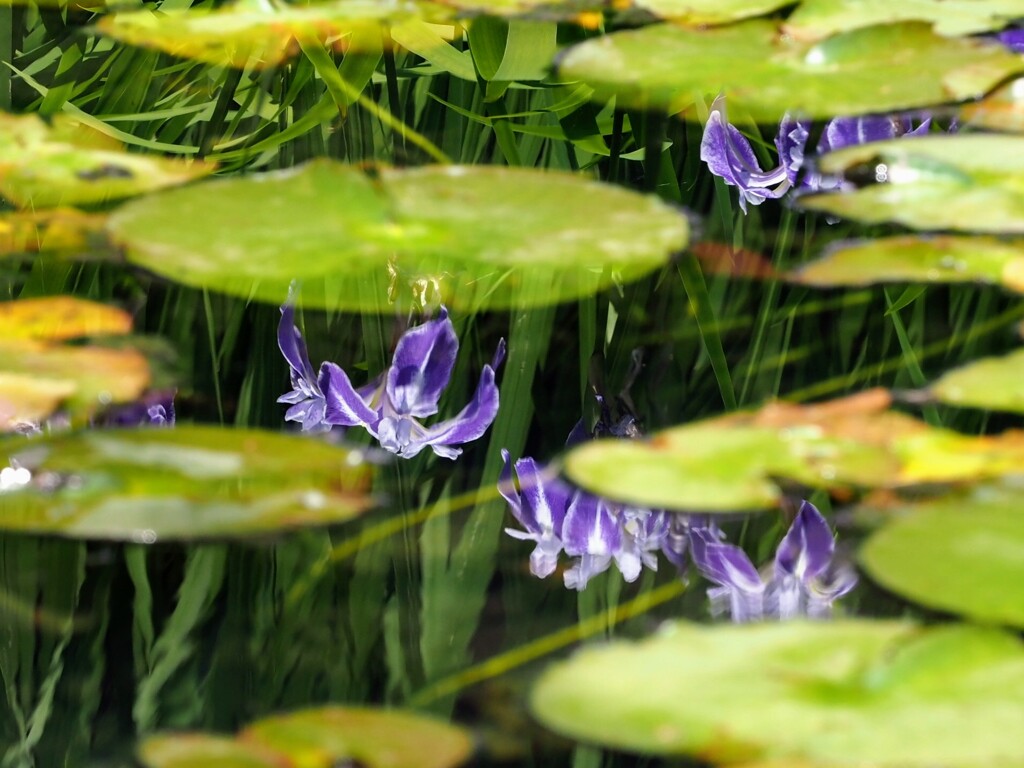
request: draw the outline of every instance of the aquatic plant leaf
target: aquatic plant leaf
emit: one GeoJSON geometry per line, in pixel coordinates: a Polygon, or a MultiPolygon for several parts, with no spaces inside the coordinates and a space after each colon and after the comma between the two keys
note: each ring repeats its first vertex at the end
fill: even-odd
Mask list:
{"type": "Polygon", "coordinates": [[[952,405],[1024,413],[1024,350],[1019,350],[1002,357],[985,358],[945,373],[930,388],[931,394],[940,401],[952,405]]]}
{"type": "Polygon", "coordinates": [[[783,7],[794,4],[798,0],[632,0],[631,7],[643,9],[658,17],[692,25],[717,25],[768,14],[783,7]]]}
{"type": "Polygon", "coordinates": [[[815,43],[798,41],[781,34],[775,24],[765,20],[753,20],[716,28],[697,29],[666,23],[599,36],[567,49],[558,63],[558,75],[564,81],[581,81],[593,88],[595,100],[615,99],[619,108],[662,109],[674,114],[695,103],[724,94],[732,108],[745,110],[757,121],[779,121],[787,112],[808,119],[909,109],[980,96],[1009,75],[1024,68],[1024,60],[994,42],[941,37],[921,23],[884,25],[855,30],[815,43]]]}
{"type": "Polygon", "coordinates": [[[131,331],[132,319],[124,310],[71,296],[53,296],[0,302],[0,338],[7,340],[19,339],[60,340],[108,334],[125,334],[131,331]]]}
{"type": "Polygon", "coordinates": [[[294,764],[282,760],[282,756],[258,745],[239,741],[233,738],[206,734],[186,732],[151,736],[143,740],[136,755],[141,764],[147,768],[289,768],[294,764]]]}
{"type": "Polygon", "coordinates": [[[801,0],[798,6],[788,18],[784,26],[785,31],[796,38],[806,40],[820,40],[835,34],[878,24],[917,21],[930,23],[937,34],[949,36],[977,34],[1001,29],[1024,14],[1020,0],[904,0],[894,3],[884,0],[801,0]]]}
{"type": "Polygon", "coordinates": [[[850,191],[800,197],[798,203],[803,208],[825,212],[867,223],[896,222],[915,229],[941,229],[1001,233],[1023,233],[1024,226],[1024,136],[975,134],[950,136],[939,135],[900,139],[850,147],[824,155],[818,163],[824,173],[841,175],[856,188],[850,191]]]}
{"type": "Polygon", "coordinates": [[[349,759],[368,768],[447,768],[463,763],[472,751],[472,742],[463,730],[445,722],[410,712],[352,707],[320,707],[262,719],[256,722],[239,733],[240,740],[267,746],[286,756],[320,755],[326,765],[335,765],[349,759]]]}
{"type": "Polygon", "coordinates": [[[330,706],[297,711],[256,721],[233,738],[199,733],[178,733],[158,734],[144,739],[138,751],[139,760],[147,768],[260,768],[323,767],[355,764],[369,768],[451,768],[465,761],[472,751],[472,743],[465,731],[453,725],[422,715],[396,710],[330,706]]]}
{"type": "Polygon", "coordinates": [[[87,213],[71,208],[56,208],[37,211],[17,211],[0,214],[0,257],[41,253],[61,257],[84,259],[113,256],[103,228],[106,220],[105,214],[87,213]]]}
{"type": "Polygon", "coordinates": [[[822,258],[786,275],[785,279],[800,283],[819,286],[845,286],[892,282],[950,283],[977,282],[1003,285],[1013,291],[1024,293],[1024,241],[981,237],[940,235],[934,236],[903,235],[860,241],[844,242],[832,246],[822,258]]]}
{"type": "Polygon", "coordinates": [[[112,14],[101,19],[97,28],[102,34],[131,45],[153,48],[178,57],[194,59],[216,65],[274,67],[299,52],[298,40],[333,40],[336,49],[358,54],[360,41],[377,32],[376,41],[390,24],[422,16],[421,5],[407,0],[383,3],[372,0],[333,0],[306,5],[274,5],[255,2],[238,2],[215,9],[190,9],[170,13],[166,11],[136,10],[112,14]]]}
{"type": "Polygon", "coordinates": [[[1013,432],[991,437],[972,437],[933,427],[908,415],[889,410],[890,396],[880,389],[854,396],[808,406],[772,403],[756,411],[741,412],[664,430],[642,440],[608,440],[586,443],[567,454],[564,468],[570,479],[592,493],[636,506],[694,512],[752,511],[776,505],[784,488],[793,486],[834,489],[897,487],[926,483],[970,481],[1016,472],[1024,458],[1024,435],[1013,432]]]}
{"type": "Polygon", "coordinates": [[[186,161],[124,151],[120,143],[64,116],[56,116],[51,127],[35,115],[18,116],[0,113],[0,194],[21,208],[45,208],[66,205],[92,205],[184,183],[211,173],[215,165],[202,161],[186,161]]]}
{"type": "Polygon", "coordinates": [[[982,622],[994,622],[1024,628],[1024,493],[1020,488],[996,490],[990,487],[981,487],[968,492],[925,503],[885,510],[888,521],[868,539],[859,552],[860,562],[871,578],[886,588],[912,601],[931,608],[960,614],[982,622]]]}
{"type": "Polygon", "coordinates": [[[151,381],[147,358],[133,349],[115,349],[92,346],[58,346],[30,339],[0,339],[0,374],[6,377],[7,386],[0,387],[0,432],[12,430],[21,424],[35,422],[48,415],[59,405],[74,419],[86,418],[109,404],[131,401],[141,395],[151,381]],[[33,393],[32,386],[39,386],[38,392],[33,393]],[[41,407],[48,402],[49,408],[41,407]]]}
{"type": "Polygon", "coordinates": [[[455,8],[462,14],[472,14],[534,18],[549,20],[571,20],[581,14],[596,13],[616,5],[623,5],[615,0],[438,0],[439,4],[455,8]]]}
{"type": "Polygon", "coordinates": [[[154,540],[252,537],[300,527],[329,525],[351,519],[369,507],[369,467],[358,452],[307,439],[269,432],[178,424],[175,428],[97,429],[32,439],[8,438],[0,442],[0,461],[29,468],[34,480],[22,490],[0,495],[0,529],[73,537],[150,542],[154,540]]]}
{"type": "Polygon", "coordinates": [[[985,128],[1000,131],[1024,133],[1024,78],[1017,78],[1002,86],[980,100],[965,104],[960,107],[958,118],[962,124],[978,128],[985,128]]]}
{"type": "Polygon", "coordinates": [[[636,642],[621,641],[587,648],[548,668],[532,690],[530,708],[542,723],[560,734],[609,747],[652,754],[686,754],[702,762],[834,766],[870,765],[876,768],[923,768],[939,764],[951,768],[1024,764],[1024,748],[1013,725],[1024,720],[1024,646],[1018,637],[998,630],[961,625],[925,628],[906,621],[837,620],[706,626],[677,621],[664,627],[655,637],[636,642]]]}
{"type": "Polygon", "coordinates": [[[283,303],[293,278],[302,282],[300,302],[307,306],[375,311],[445,304],[455,310],[546,304],[594,293],[616,281],[634,280],[665,262],[671,253],[684,247],[688,236],[685,218],[659,200],[568,174],[495,167],[430,167],[382,171],[372,178],[359,168],[319,160],[296,170],[219,181],[148,197],[122,207],[108,221],[113,238],[126,247],[129,260],[171,280],[275,303],[283,303]]]}

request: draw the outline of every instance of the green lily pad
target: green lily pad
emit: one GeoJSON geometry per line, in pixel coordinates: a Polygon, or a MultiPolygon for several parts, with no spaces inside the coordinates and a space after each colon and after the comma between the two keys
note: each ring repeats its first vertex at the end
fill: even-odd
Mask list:
{"type": "Polygon", "coordinates": [[[753,20],[722,27],[695,29],[667,23],[597,37],[565,50],[557,70],[562,81],[582,81],[593,88],[596,100],[616,98],[618,107],[662,109],[674,114],[695,103],[725,94],[731,107],[746,110],[755,120],[776,121],[788,112],[803,117],[818,118],[909,109],[980,96],[1009,75],[1024,68],[1024,60],[994,42],[941,37],[921,23],[885,25],[856,30],[815,43],[798,41],[782,34],[771,21],[753,20]]]}
{"type": "Polygon", "coordinates": [[[834,34],[877,24],[896,22],[920,21],[930,23],[936,33],[947,36],[977,34],[1001,29],[1024,14],[1020,0],[905,0],[895,3],[884,0],[801,0],[800,4],[787,20],[784,27],[787,33],[799,39],[819,40],[834,34]]]}
{"type": "Polygon", "coordinates": [[[409,712],[353,707],[327,706],[258,720],[233,738],[196,733],[182,734],[160,734],[144,739],[139,750],[138,757],[146,768],[290,768],[295,767],[324,768],[352,763],[369,768],[451,768],[465,761],[472,751],[472,741],[462,729],[439,720],[409,712]]]}
{"type": "Polygon", "coordinates": [[[166,11],[136,10],[112,14],[100,20],[97,29],[103,34],[127,44],[156,49],[175,56],[193,59],[217,65],[269,67],[277,65],[299,52],[298,40],[335,40],[337,49],[348,52],[358,52],[361,41],[373,38],[376,47],[387,25],[422,16],[421,5],[407,0],[381,3],[376,0],[333,0],[307,5],[273,4],[269,2],[239,2],[214,9],[189,9],[170,13],[166,11]]]}
{"type": "Polygon", "coordinates": [[[632,6],[646,10],[657,17],[691,25],[718,25],[768,14],[781,8],[794,4],[798,0],[632,0],[632,6]]]}
{"type": "Polygon", "coordinates": [[[373,178],[358,168],[320,160],[297,170],[225,180],[148,197],[121,207],[108,221],[114,239],[126,247],[129,260],[172,280],[274,303],[282,303],[293,278],[302,281],[301,301],[308,306],[370,311],[444,303],[457,310],[545,304],[591,294],[617,281],[636,279],[662,264],[687,243],[686,218],[657,199],[568,174],[495,167],[435,167],[384,171],[373,178]]]}
{"type": "Polygon", "coordinates": [[[69,118],[58,116],[50,127],[35,115],[17,116],[0,113],[0,194],[20,207],[27,208],[101,204],[113,200],[181,184],[211,173],[215,166],[201,161],[186,161],[126,152],[119,143],[69,118]]]}
{"type": "Polygon", "coordinates": [[[36,211],[17,211],[0,214],[0,258],[39,253],[67,258],[90,259],[102,256],[111,257],[111,249],[103,229],[107,218],[103,214],[87,213],[71,208],[55,208],[36,211]]]}
{"type": "Polygon", "coordinates": [[[840,286],[863,285],[887,282],[959,283],[971,281],[1002,285],[1011,290],[1024,294],[1024,241],[999,239],[988,237],[944,236],[929,237],[907,235],[837,244],[825,256],[786,276],[790,280],[805,284],[821,286],[840,286]]]}
{"type": "Polygon", "coordinates": [[[1005,356],[986,358],[948,372],[939,378],[930,388],[932,395],[942,402],[952,405],[1024,413],[1024,350],[1019,350],[1005,356]]]}
{"type": "Polygon", "coordinates": [[[369,506],[368,488],[370,471],[361,454],[314,440],[261,431],[179,425],[173,428],[145,428],[133,430],[93,430],[29,440],[9,438],[0,444],[0,456],[32,471],[34,481],[22,489],[0,495],[0,529],[79,538],[145,541],[264,535],[291,528],[335,524],[355,517],[369,506]]]}
{"type": "Polygon", "coordinates": [[[994,91],[982,99],[962,106],[959,111],[959,119],[962,124],[978,128],[984,128],[1001,131],[1020,133],[1024,132],[1024,78],[1017,78],[994,91]]]}
{"type": "Polygon", "coordinates": [[[922,628],[909,622],[844,620],[708,626],[677,622],[642,642],[619,642],[586,649],[547,669],[531,693],[531,708],[540,721],[561,734],[615,748],[654,754],[684,754],[712,764],[752,762],[782,765],[869,766],[876,768],[977,768],[988,765],[1024,765],[1024,746],[1017,729],[1024,720],[1024,647],[1018,637],[997,630],[965,626],[922,628]]]}
{"type": "Polygon", "coordinates": [[[870,576],[886,588],[908,599],[926,606],[967,616],[978,621],[997,622],[1024,629],[1024,493],[1020,489],[998,492],[985,488],[970,493],[887,513],[892,519],[870,537],[860,551],[859,559],[870,576]]]}
{"type": "Polygon", "coordinates": [[[664,430],[643,440],[604,440],[587,443],[571,451],[565,458],[565,471],[571,480],[594,494],[637,506],[709,513],[761,510],[778,504],[784,488],[793,486],[835,489],[864,488],[892,488],[930,483],[966,482],[1018,472],[1024,457],[1024,436],[1013,432],[997,437],[972,437],[932,427],[915,418],[888,409],[889,395],[880,389],[856,396],[809,406],[772,403],[758,411],[742,412],[664,430]]]}
{"type": "Polygon", "coordinates": [[[369,768],[447,768],[464,762],[472,753],[472,742],[463,730],[441,721],[409,712],[349,707],[322,707],[259,720],[241,732],[238,738],[271,748],[286,756],[315,756],[325,765],[336,765],[348,758],[369,768]]]}
{"type": "Polygon", "coordinates": [[[967,231],[1017,233],[1024,232],[1024,136],[974,134],[970,135],[915,137],[849,147],[823,156],[818,163],[825,173],[842,175],[861,186],[853,191],[806,196],[798,200],[802,207],[870,223],[897,222],[915,229],[947,229],[967,231]]]}

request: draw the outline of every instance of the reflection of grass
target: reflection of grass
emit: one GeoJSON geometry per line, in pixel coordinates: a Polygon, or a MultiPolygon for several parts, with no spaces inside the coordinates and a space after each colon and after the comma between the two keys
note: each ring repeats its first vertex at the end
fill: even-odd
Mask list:
{"type": "MultiPolygon", "coordinates": [[[[510,337],[510,356],[501,374],[503,409],[493,430],[455,465],[424,458],[407,469],[400,510],[333,532],[308,532],[264,545],[205,550],[133,549],[90,566],[30,539],[4,538],[0,609],[9,617],[0,662],[8,692],[2,727],[15,764],[32,753],[38,765],[80,764],[86,752],[125,748],[139,728],[197,726],[230,730],[264,712],[326,700],[407,702],[445,710],[466,686],[503,674],[667,604],[691,617],[705,616],[699,588],[679,600],[683,587],[668,569],[609,595],[596,607],[530,576],[522,565],[528,550],[500,534],[509,519],[494,490],[500,448],[545,459],[557,454],[577,417],[592,410],[586,370],[594,352],[602,353],[607,392],[618,392],[629,373],[632,350],[643,348],[645,366],[630,394],[647,428],[662,427],[779,397],[806,400],[880,385],[909,390],[953,366],[1013,346],[1010,326],[1024,314],[1022,307],[991,288],[935,286],[902,302],[898,290],[813,291],[805,287],[703,274],[694,261],[681,261],[636,284],[622,285],[568,306],[456,318],[462,349],[448,400],[463,403],[499,335],[510,337]],[[473,640],[481,617],[500,646],[480,653],[473,640]],[[75,637],[56,643],[49,636],[71,627],[75,637]],[[537,638],[537,624],[565,628],[537,638]]],[[[864,231],[806,216],[769,203],[743,217],[733,208],[733,192],[709,177],[698,160],[700,128],[672,120],[665,137],[639,113],[613,113],[582,100],[578,86],[517,87],[466,80],[400,50],[391,65],[378,54],[335,56],[307,45],[307,56],[266,72],[222,70],[120,45],[100,45],[58,14],[0,10],[15,22],[14,66],[33,79],[14,77],[13,110],[87,115],[134,138],[133,147],[204,149],[225,176],[250,169],[286,168],[323,155],[355,163],[422,164],[433,158],[468,164],[510,164],[586,172],[639,190],[645,186],[699,214],[706,238],[765,253],[778,269],[805,263],[820,252],[819,243],[864,231]],[[664,149],[644,165],[646,136],[664,149]]],[[[66,293],[117,303],[135,311],[135,331],[164,336],[178,352],[179,420],[280,428],[287,373],[275,343],[278,308],[167,284],[111,264],[38,261],[0,272],[5,298],[66,293]]],[[[404,318],[306,312],[302,319],[312,358],[383,371],[404,318]]],[[[937,418],[975,432],[988,422],[939,406],[937,418]]],[[[766,540],[779,536],[777,527],[755,525],[766,540]]],[[[773,549],[775,542],[750,540],[749,550],[773,549]]]]}

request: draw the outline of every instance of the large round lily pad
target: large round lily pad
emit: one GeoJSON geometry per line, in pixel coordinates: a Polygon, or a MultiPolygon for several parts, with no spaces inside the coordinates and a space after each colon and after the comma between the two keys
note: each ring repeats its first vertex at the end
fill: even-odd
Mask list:
{"type": "Polygon", "coordinates": [[[461,728],[422,715],[395,710],[332,706],[294,712],[257,721],[233,738],[195,733],[155,735],[144,740],[139,749],[139,759],[146,768],[287,768],[296,767],[323,768],[353,764],[373,768],[451,768],[465,761],[472,751],[472,742],[461,728]]]}
{"type": "Polygon", "coordinates": [[[1024,232],[1024,136],[974,134],[970,135],[915,137],[855,146],[822,156],[819,163],[823,172],[842,175],[858,188],[851,191],[800,197],[802,207],[871,223],[892,221],[917,229],[947,229],[967,231],[1017,233],[1024,232]]]}
{"type": "Polygon", "coordinates": [[[211,173],[215,165],[200,161],[187,161],[126,152],[120,143],[70,118],[56,116],[52,125],[48,125],[35,115],[18,116],[0,113],[0,194],[21,208],[52,207],[63,205],[92,205],[184,183],[211,173]]]}
{"type": "Polygon", "coordinates": [[[979,100],[965,104],[960,108],[958,117],[961,123],[972,127],[1019,133],[1024,133],[1024,78],[1016,78],[979,100]]]}
{"type": "Polygon", "coordinates": [[[93,430],[30,440],[9,438],[0,443],[3,460],[31,470],[33,480],[21,489],[0,495],[0,529],[82,538],[145,541],[262,535],[301,526],[334,524],[354,517],[370,505],[367,494],[370,470],[357,453],[318,441],[261,431],[179,425],[174,428],[145,428],[133,430],[93,430]]]}
{"type": "Polygon", "coordinates": [[[1017,472],[1024,461],[1024,435],[1012,432],[996,437],[972,437],[933,427],[913,417],[887,409],[889,395],[877,389],[858,396],[807,406],[772,403],[758,411],[742,412],[664,430],[643,440],[601,440],[584,444],[567,454],[564,467],[571,480],[595,494],[638,506],[696,512],[752,511],[776,505],[786,487],[840,489],[897,487],[929,483],[970,481],[1017,472]]]}
{"type": "Polygon", "coordinates": [[[562,80],[585,82],[600,101],[615,97],[619,107],[664,109],[674,114],[697,102],[725,94],[731,107],[748,111],[756,120],[775,121],[788,112],[803,117],[819,118],[916,108],[982,95],[1012,73],[1024,69],[1024,61],[997,44],[976,40],[946,38],[935,34],[926,24],[892,24],[856,30],[815,43],[798,41],[782,34],[774,23],[763,20],[753,20],[722,27],[695,29],[668,23],[604,35],[567,49],[557,68],[562,80]]]}
{"type": "Polygon", "coordinates": [[[658,17],[692,25],[719,25],[767,14],[786,6],[794,4],[795,0],[633,0],[632,6],[646,10],[658,17]]]}
{"type": "Polygon", "coordinates": [[[822,286],[846,286],[890,282],[953,283],[972,282],[1000,284],[1011,290],[1024,294],[1024,241],[1000,239],[990,237],[906,235],[837,244],[822,258],[804,266],[786,277],[800,283],[822,286]]]}
{"type": "Polygon", "coordinates": [[[948,372],[942,376],[931,386],[930,391],[938,400],[951,405],[1024,413],[1024,350],[1019,350],[1005,356],[986,358],[948,372]]]}
{"type": "Polygon", "coordinates": [[[1003,623],[1024,629],[1024,492],[1020,489],[999,492],[986,487],[975,491],[903,510],[887,511],[894,518],[871,536],[859,553],[860,561],[871,577],[890,590],[922,605],[964,615],[980,621],[1003,623]]]}
{"type": "Polygon", "coordinates": [[[893,22],[920,21],[932,24],[935,31],[942,35],[962,35],[982,33],[1001,29],[1024,14],[1020,0],[902,0],[895,2],[888,0],[801,0],[800,4],[787,20],[785,26],[786,32],[800,39],[822,39],[834,34],[868,26],[893,22]]]}
{"type": "Polygon", "coordinates": [[[97,28],[103,34],[128,44],[156,49],[175,56],[194,59],[218,65],[268,67],[277,65],[299,51],[298,40],[335,41],[339,50],[356,52],[362,40],[374,39],[377,45],[388,24],[420,17],[422,6],[408,0],[395,0],[385,3],[374,0],[333,0],[305,5],[276,4],[255,1],[238,2],[215,9],[192,9],[173,12],[145,10],[135,10],[113,14],[100,20],[97,28]]]}
{"type": "Polygon", "coordinates": [[[585,650],[547,670],[531,693],[531,709],[544,724],[564,735],[616,748],[656,754],[685,754],[713,764],[747,763],[888,768],[978,768],[989,765],[1024,765],[1024,742],[1019,737],[1019,724],[1024,721],[1024,647],[1018,637],[993,629],[957,625],[926,629],[907,622],[842,620],[831,622],[793,622],[709,627],[680,622],[665,627],[657,636],[640,642],[621,642],[585,650]]]}
{"type": "Polygon", "coordinates": [[[633,280],[660,265],[687,243],[686,218],[657,199],[568,174],[495,167],[428,167],[410,170],[387,170],[374,177],[355,167],[320,160],[293,171],[225,180],[153,196],[124,206],[110,218],[112,237],[126,247],[129,260],[172,280],[276,303],[283,302],[292,279],[302,282],[301,301],[310,306],[371,311],[444,303],[458,309],[551,303],[586,295],[617,281],[633,280]]]}
{"type": "Polygon", "coordinates": [[[0,338],[7,340],[16,339],[56,340],[108,334],[128,334],[133,324],[129,314],[118,308],[70,296],[53,296],[18,300],[0,303],[0,338]]]}
{"type": "Polygon", "coordinates": [[[95,213],[87,213],[71,208],[56,208],[33,211],[17,211],[0,214],[0,258],[39,253],[61,257],[88,259],[103,256],[110,257],[110,248],[103,230],[105,215],[95,213]]]}

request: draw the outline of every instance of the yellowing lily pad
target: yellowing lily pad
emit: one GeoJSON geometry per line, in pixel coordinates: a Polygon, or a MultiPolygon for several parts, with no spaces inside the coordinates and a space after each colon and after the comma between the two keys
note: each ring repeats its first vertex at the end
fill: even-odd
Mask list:
{"type": "Polygon", "coordinates": [[[277,65],[299,52],[298,40],[332,41],[339,50],[357,52],[361,40],[373,37],[376,45],[389,24],[423,16],[420,5],[407,0],[382,3],[375,0],[332,0],[308,5],[275,4],[256,2],[238,2],[215,9],[191,9],[174,11],[136,10],[113,14],[100,20],[97,28],[103,34],[128,44],[156,49],[175,56],[194,59],[217,65],[269,67],[277,65]]]}
{"type": "Polygon", "coordinates": [[[1024,413],[1024,350],[1019,350],[1005,356],[982,359],[946,373],[931,386],[930,391],[937,400],[952,405],[1024,413]]]}
{"type": "Polygon", "coordinates": [[[100,255],[106,255],[110,248],[103,230],[106,220],[104,215],[79,211],[70,207],[36,211],[19,211],[0,214],[0,257],[12,255],[44,253],[75,258],[90,258],[100,255]]]}
{"type": "Polygon", "coordinates": [[[139,749],[138,757],[145,768],[288,768],[294,767],[325,768],[352,763],[367,768],[451,768],[465,761],[472,751],[472,742],[461,728],[425,716],[396,710],[330,706],[299,711],[257,721],[233,738],[195,733],[183,734],[159,734],[145,739],[139,749]]]}
{"type": "Polygon", "coordinates": [[[29,440],[9,438],[0,443],[0,461],[30,469],[33,480],[21,489],[0,495],[0,529],[79,538],[143,541],[263,535],[296,527],[329,525],[353,518],[369,506],[369,468],[359,453],[314,440],[260,431],[179,425],[173,428],[144,428],[133,430],[93,430],[29,440]]]}
{"type": "Polygon", "coordinates": [[[870,223],[892,221],[917,229],[945,229],[985,232],[1024,233],[1024,136],[974,134],[954,136],[930,136],[881,142],[846,148],[822,157],[819,165],[825,173],[842,175],[859,187],[852,191],[808,196],[799,198],[800,206],[870,223]]]}
{"type": "Polygon", "coordinates": [[[659,200],[569,174],[496,167],[429,167],[407,170],[386,170],[373,177],[358,168],[320,160],[297,170],[225,180],[151,196],[123,206],[108,221],[113,238],[125,246],[129,260],[172,280],[276,303],[283,302],[292,279],[302,282],[301,301],[309,306],[371,311],[445,303],[451,308],[470,309],[553,303],[593,293],[617,281],[633,280],[659,266],[687,243],[686,218],[659,200]]]}
{"type": "Polygon", "coordinates": [[[1016,78],[980,100],[963,105],[959,112],[959,118],[962,123],[973,127],[1020,133],[1024,132],[1024,78],[1016,78]]]}
{"type": "Polygon", "coordinates": [[[855,396],[809,406],[774,403],[755,411],[737,413],[664,430],[643,440],[601,440],[585,444],[567,454],[564,469],[572,481],[598,495],[638,506],[696,512],[751,511],[777,505],[784,488],[794,486],[834,489],[902,487],[925,483],[965,482],[1017,472],[1024,461],[1024,434],[1012,433],[994,437],[971,437],[930,426],[906,414],[888,410],[889,395],[880,389],[855,396]]]}
{"type": "Polygon", "coordinates": [[[94,302],[69,296],[48,297],[25,299],[0,303],[0,338],[7,340],[18,339],[59,340],[108,334],[125,334],[131,332],[132,318],[123,310],[94,302]]]}
{"type": "Polygon", "coordinates": [[[127,402],[138,398],[150,383],[150,371],[147,359],[134,349],[111,349],[91,346],[79,347],[52,345],[29,339],[0,340],[0,375],[5,376],[6,386],[0,386],[0,432],[16,428],[21,424],[39,421],[60,406],[76,419],[86,418],[109,404],[127,402]],[[35,391],[30,379],[36,381],[39,389],[35,391]]]}
{"type": "Polygon", "coordinates": [[[858,555],[869,576],[888,589],[910,600],[932,608],[953,612],[984,622],[996,622],[1024,628],[1024,492],[1019,488],[997,489],[982,487],[970,492],[907,508],[886,511],[892,519],[870,537],[858,555]]]}
{"type": "Polygon", "coordinates": [[[794,4],[797,0],[633,0],[632,6],[646,10],[658,17],[692,25],[717,25],[768,14],[781,8],[794,4]]]}
{"type": "Polygon", "coordinates": [[[566,50],[557,68],[561,80],[582,81],[594,89],[594,99],[616,98],[617,106],[665,110],[673,114],[723,93],[731,106],[748,111],[756,120],[777,121],[787,112],[804,117],[821,118],[915,108],[980,96],[1014,72],[1024,69],[1024,60],[997,44],[978,40],[946,38],[936,34],[923,24],[892,24],[859,29],[818,42],[802,42],[785,35],[769,20],[752,20],[721,27],[697,29],[666,23],[596,37],[566,50]]]}
{"type": "Polygon", "coordinates": [[[1001,284],[1011,290],[1024,293],[1024,241],[999,239],[988,237],[906,235],[837,244],[822,258],[802,267],[786,278],[800,283],[822,286],[866,285],[885,282],[955,283],[974,282],[1001,284]]]}
{"type": "Polygon", "coordinates": [[[711,764],[766,763],[770,765],[869,766],[876,768],[977,768],[984,765],[1024,765],[1024,746],[1017,729],[1024,720],[1024,647],[1019,637],[998,630],[959,625],[924,628],[906,621],[838,620],[707,626],[679,622],[666,626],[654,637],[638,642],[619,642],[586,649],[548,668],[531,692],[531,709],[542,723],[563,735],[609,747],[652,754],[685,755],[711,764]]]}
{"type": "Polygon", "coordinates": [[[20,207],[29,208],[69,205],[92,205],[184,183],[212,172],[214,165],[199,161],[186,161],[126,152],[118,143],[71,119],[58,117],[51,128],[35,115],[17,116],[0,113],[0,194],[20,207]]]}
{"type": "Polygon", "coordinates": [[[350,707],[322,707],[259,720],[241,732],[238,739],[270,747],[284,755],[321,755],[327,765],[332,765],[350,759],[369,768],[445,768],[463,763],[472,753],[472,743],[463,730],[435,719],[409,712],[350,707]]]}
{"type": "Polygon", "coordinates": [[[1024,14],[1020,0],[901,0],[897,3],[886,0],[801,0],[800,4],[787,20],[785,27],[786,32],[798,38],[816,40],[826,38],[831,35],[876,24],[896,22],[919,21],[931,24],[939,35],[965,35],[982,33],[1001,29],[1024,14]]]}
{"type": "Polygon", "coordinates": [[[138,761],[147,768],[289,768],[295,764],[288,761],[282,762],[282,756],[256,745],[239,741],[233,738],[196,733],[177,733],[150,737],[144,740],[138,750],[138,761]]]}

